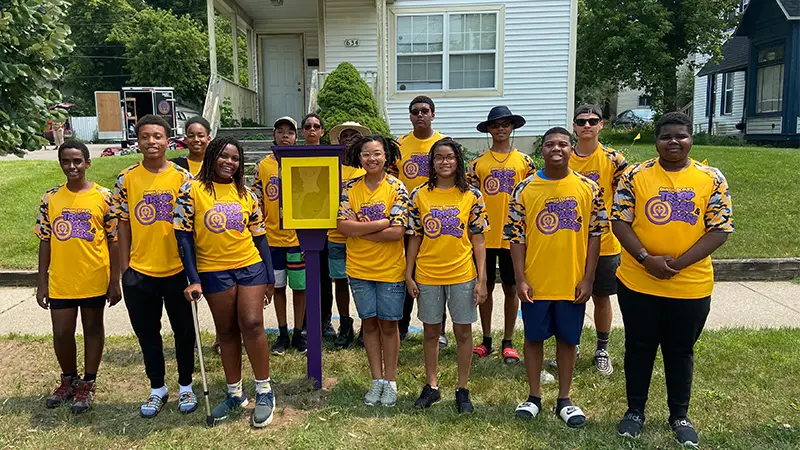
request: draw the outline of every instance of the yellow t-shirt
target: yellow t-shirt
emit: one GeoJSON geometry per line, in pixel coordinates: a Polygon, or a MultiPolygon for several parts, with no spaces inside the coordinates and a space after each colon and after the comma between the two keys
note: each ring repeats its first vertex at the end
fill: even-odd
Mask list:
{"type": "Polygon", "coordinates": [[[608,220],[598,184],[572,171],[567,177],[559,180],[546,180],[538,173],[521,182],[512,194],[509,206],[509,217],[504,229],[504,238],[515,244],[526,244],[525,265],[525,278],[532,288],[534,300],[563,300],[574,301],[576,287],[584,277],[589,237],[602,235],[608,226],[608,220]]]}
{"type": "Polygon", "coordinates": [[[43,195],[34,231],[37,237],[44,241],[50,241],[51,257],[49,268],[49,297],[56,299],[76,299],[96,297],[107,293],[110,276],[110,263],[108,242],[117,240],[117,221],[111,217],[111,191],[95,183],[90,190],[82,193],[73,193],[64,185],[52,188],[43,195]]]}
{"type": "MultiPolygon", "coordinates": [[[[631,223],[633,230],[649,254],[656,256],[668,255],[677,258],[686,252],[707,232],[719,232],[732,233],[734,229],[731,199],[726,179],[718,170],[691,160],[689,166],[677,172],[666,172],[655,158],[635,165],[623,175],[615,194],[611,220],[619,220],[631,223]]],[[[696,299],[710,296],[713,290],[713,268],[710,256],[682,270],[669,280],[662,280],[653,276],[627,252],[622,252],[621,263],[616,275],[631,290],[651,295],[671,298],[696,299]]]]}
{"type": "Polygon", "coordinates": [[[210,272],[237,269],[263,262],[251,238],[265,234],[264,220],[254,193],[248,188],[245,197],[240,197],[234,183],[222,184],[214,183],[215,195],[210,193],[200,181],[194,180],[186,183],[181,187],[175,206],[173,226],[175,230],[193,232],[196,251],[196,260],[198,272],[210,272]]]}
{"type": "Polygon", "coordinates": [[[143,274],[155,277],[166,277],[177,274],[183,270],[172,225],[175,199],[181,186],[192,178],[190,173],[173,162],[166,171],[156,174],[148,171],[140,162],[122,171],[116,181],[113,197],[112,214],[114,218],[130,222],[132,238],[130,262],[130,267],[143,274]]]}
{"type": "Polygon", "coordinates": [[[295,247],[300,245],[295,230],[282,230],[280,218],[281,216],[280,203],[281,181],[279,174],[278,161],[269,155],[260,161],[256,169],[252,188],[258,199],[264,215],[268,242],[271,247],[295,247]]]}
{"type": "MultiPolygon", "coordinates": [[[[622,154],[613,149],[599,145],[592,154],[585,157],[581,156],[573,149],[569,162],[569,168],[594,181],[600,186],[601,192],[606,209],[609,214],[613,201],[614,192],[622,175],[629,166],[622,154]]],[[[608,231],[601,236],[601,243],[600,256],[618,255],[621,251],[621,245],[609,227],[608,231]]]]}
{"type": "Polygon", "coordinates": [[[427,285],[450,285],[463,283],[473,280],[477,275],[473,254],[471,235],[485,233],[490,227],[482,195],[478,189],[470,186],[466,192],[462,192],[456,187],[444,190],[437,188],[429,190],[427,185],[423,185],[413,191],[410,198],[409,216],[413,233],[423,238],[416,260],[416,282],[427,285]]]}
{"type": "MultiPolygon", "coordinates": [[[[341,189],[344,189],[346,182],[359,177],[365,175],[366,171],[362,168],[357,168],[343,165],[341,168],[342,180],[341,185],[341,189]]],[[[335,229],[333,229],[328,231],[328,240],[335,243],[345,244],[347,238],[335,229]]]]}
{"type": "Polygon", "coordinates": [[[535,173],[535,165],[531,157],[515,149],[506,154],[499,153],[489,150],[471,160],[467,168],[467,179],[469,183],[480,190],[484,196],[489,222],[492,227],[485,235],[486,248],[493,249],[510,249],[509,242],[503,239],[503,225],[508,215],[508,204],[511,193],[518,183],[535,173]]]}
{"type": "Polygon", "coordinates": [[[396,169],[399,174],[398,178],[405,185],[406,189],[410,191],[428,181],[429,175],[429,155],[430,149],[435,142],[445,137],[436,130],[431,137],[423,140],[416,138],[412,132],[399,139],[401,155],[401,159],[397,163],[396,169]]]}
{"type": "Polygon", "coordinates": [[[193,177],[197,177],[202,167],[202,161],[200,162],[196,162],[188,158],[187,157],[187,161],[189,168],[189,170],[193,177]]]}
{"type": "MultiPolygon", "coordinates": [[[[409,199],[405,186],[396,178],[388,174],[375,190],[371,191],[361,177],[348,181],[342,191],[338,219],[344,220],[343,211],[350,209],[358,215],[360,221],[365,222],[389,218],[390,226],[401,226],[407,229],[407,218],[409,199]]],[[[397,282],[405,280],[405,257],[403,240],[382,242],[375,242],[360,238],[348,237],[346,242],[347,248],[346,272],[348,276],[365,280],[383,282],[397,282]]]]}

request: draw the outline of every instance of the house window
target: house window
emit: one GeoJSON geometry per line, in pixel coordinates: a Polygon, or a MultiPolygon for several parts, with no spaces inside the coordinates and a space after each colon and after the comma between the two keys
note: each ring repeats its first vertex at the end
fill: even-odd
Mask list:
{"type": "Polygon", "coordinates": [[[457,13],[449,13],[422,15],[398,15],[396,23],[396,52],[397,56],[396,83],[396,91],[439,91],[496,89],[497,82],[498,13],[457,13]]]}
{"type": "Polygon", "coordinates": [[[652,106],[650,97],[645,95],[640,95],[638,98],[638,106],[641,107],[650,107],[652,106]]]}
{"type": "Polygon", "coordinates": [[[733,112],[733,103],[734,81],[734,72],[729,72],[727,73],[723,73],[722,78],[722,90],[723,88],[721,107],[721,115],[731,115],[733,112]]]}
{"type": "Polygon", "coordinates": [[[758,50],[757,62],[756,109],[756,114],[782,112],[782,107],[784,79],[784,47],[781,45],[758,50]]]}

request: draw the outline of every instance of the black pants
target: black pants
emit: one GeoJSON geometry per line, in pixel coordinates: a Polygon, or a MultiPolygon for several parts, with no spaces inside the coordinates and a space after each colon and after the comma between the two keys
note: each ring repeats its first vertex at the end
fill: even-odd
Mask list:
{"type": "MultiPolygon", "coordinates": [[[[409,328],[412,313],[414,305],[414,298],[406,291],[404,300],[403,315],[398,324],[398,326],[400,333],[407,333],[409,328]]],[[[442,319],[442,333],[444,333],[446,322],[447,312],[447,308],[445,308],[442,319]]],[[[409,236],[405,234],[404,239],[405,250],[407,250],[409,241],[409,236]]]]}
{"type": "Polygon", "coordinates": [[[710,297],[698,299],[676,299],[653,296],[631,290],[618,279],[618,298],[625,328],[625,352],[624,363],[628,408],[644,413],[656,354],[660,344],[663,356],[670,420],[687,417],[692,386],[694,355],[693,347],[701,333],[710,310],[710,297]]]}
{"type": "Polygon", "coordinates": [[[184,386],[191,384],[194,367],[195,328],[190,303],[185,298],[183,292],[187,285],[187,280],[184,271],[169,277],[159,278],[145,275],[130,268],[123,273],[122,284],[125,302],[131,323],[140,345],[144,359],[146,373],[152,388],[159,388],[165,385],[165,366],[161,330],[162,309],[166,310],[174,335],[176,357],[180,384],[184,386]]]}
{"type": "Polygon", "coordinates": [[[332,280],[329,275],[328,248],[327,241],[320,253],[320,276],[321,288],[320,292],[321,302],[321,316],[323,324],[331,320],[333,303],[334,299],[333,294],[332,280]]]}

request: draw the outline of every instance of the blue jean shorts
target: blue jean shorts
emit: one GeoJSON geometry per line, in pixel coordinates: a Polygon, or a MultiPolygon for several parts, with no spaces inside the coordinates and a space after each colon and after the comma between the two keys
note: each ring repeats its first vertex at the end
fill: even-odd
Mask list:
{"type": "Polygon", "coordinates": [[[579,345],[585,316],[586,304],[576,304],[571,301],[565,300],[552,301],[548,300],[535,300],[531,303],[521,301],[521,309],[524,327],[524,335],[526,340],[530,342],[542,342],[554,336],[560,341],[573,345],[579,345]]]}
{"type": "Polygon", "coordinates": [[[328,257],[329,277],[334,280],[347,279],[346,270],[346,244],[336,243],[329,240],[328,243],[328,257]]]}
{"type": "Polygon", "coordinates": [[[361,320],[376,317],[379,319],[389,321],[399,321],[403,315],[403,310],[406,288],[405,281],[395,282],[384,282],[372,281],[349,277],[349,282],[356,307],[361,320]]]}
{"type": "Polygon", "coordinates": [[[225,291],[236,285],[243,286],[249,286],[266,285],[268,280],[266,268],[262,261],[248,266],[237,269],[209,272],[203,272],[199,273],[202,288],[204,293],[209,294],[213,294],[225,291]]]}

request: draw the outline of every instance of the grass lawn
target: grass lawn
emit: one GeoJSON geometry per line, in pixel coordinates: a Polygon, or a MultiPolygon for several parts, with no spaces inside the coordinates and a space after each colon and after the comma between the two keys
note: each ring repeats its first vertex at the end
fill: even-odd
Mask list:
{"type": "MultiPolygon", "coordinates": [[[[527,397],[527,387],[523,366],[506,366],[497,357],[474,361],[470,388],[477,412],[470,416],[457,416],[453,403],[456,374],[455,351],[453,344],[439,358],[442,401],[423,413],[412,408],[424,381],[421,337],[415,334],[402,346],[399,379],[399,401],[396,408],[366,407],[362,399],[370,381],[365,355],[360,349],[324,353],[325,375],[323,391],[313,392],[304,378],[305,358],[293,353],[271,359],[278,407],[274,422],[266,429],[256,430],[249,428],[249,412],[211,429],[205,428],[203,407],[190,416],[179,415],[173,398],[155,421],[138,418],[138,406],[149,393],[140,353],[134,337],[108,338],[93,411],[73,417],[66,408],[47,410],[42,404],[57,380],[58,372],[49,337],[0,337],[0,447],[7,448],[410,448],[510,448],[543,449],[678,448],[668,427],[662,361],[657,359],[644,433],[638,441],[624,440],[616,435],[615,426],[626,408],[622,361],[622,331],[615,328],[611,340],[617,371],[610,379],[595,373],[587,352],[578,362],[572,398],[587,413],[587,426],[582,430],[570,430],[550,412],[556,397],[556,385],[543,386],[544,410],[532,423],[514,419],[515,404],[527,397]]],[[[800,449],[800,330],[706,331],[697,345],[693,399],[690,415],[698,430],[702,448],[747,449],[800,449]]],[[[211,336],[206,335],[204,348],[213,404],[222,400],[225,383],[219,358],[210,351],[211,336]]],[[[168,388],[177,389],[175,361],[167,361],[168,388]]],[[[254,389],[245,360],[245,390],[252,395],[254,389]]],[[[583,343],[593,342],[593,331],[586,329],[583,343]]],[[[547,345],[548,358],[553,354],[553,345],[547,345]]],[[[195,375],[195,387],[200,385],[199,374],[195,375]]]]}
{"type": "MultiPolygon", "coordinates": [[[[800,220],[800,184],[795,181],[800,170],[800,151],[791,149],[696,146],[690,156],[699,160],[708,159],[709,164],[720,169],[727,177],[733,196],[736,231],[727,244],[715,253],[715,258],[768,257],[781,257],[800,256],[800,233],[796,233],[796,225],[800,220]]],[[[32,231],[42,193],[47,189],[64,182],[64,177],[55,161],[9,161],[0,163],[0,231],[0,267],[14,269],[35,269],[38,242],[32,231]]],[[[87,176],[108,188],[113,188],[114,180],[119,171],[140,159],[137,155],[122,157],[96,158],[87,176]]],[[[631,161],[642,161],[657,155],[652,145],[637,145],[629,148],[619,147],[631,161]]]]}

